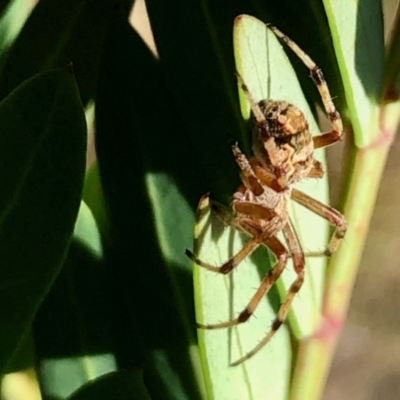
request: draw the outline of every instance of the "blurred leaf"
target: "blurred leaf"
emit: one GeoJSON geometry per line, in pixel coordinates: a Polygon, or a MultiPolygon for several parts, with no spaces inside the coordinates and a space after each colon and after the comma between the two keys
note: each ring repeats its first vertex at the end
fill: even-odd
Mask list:
{"type": "Polygon", "coordinates": [[[135,371],[119,371],[107,375],[88,384],[68,398],[68,400],[96,400],[100,399],[105,400],[150,400],[151,398],[146,390],[141,377],[139,373],[135,371]]]}
{"type": "Polygon", "coordinates": [[[190,143],[170,93],[166,86],[160,65],[137,35],[121,17],[116,17],[110,29],[104,48],[96,107],[96,147],[103,191],[109,216],[112,248],[106,254],[115,297],[115,334],[117,338],[117,351],[119,366],[130,368],[146,362],[144,370],[146,385],[154,398],[183,398],[198,399],[201,382],[195,367],[193,304],[190,264],[184,253],[185,246],[190,246],[192,225],[194,221],[192,209],[197,200],[199,187],[207,187],[196,153],[190,143]],[[155,388],[164,388],[155,394],[155,388]],[[172,378],[176,384],[169,384],[172,378]]]}
{"type": "Polygon", "coordinates": [[[0,3],[0,14],[2,14],[9,4],[10,3],[13,1],[9,0],[1,0],[0,3]]]}
{"type": "Polygon", "coordinates": [[[114,355],[114,347],[111,334],[112,314],[110,304],[110,290],[103,262],[103,252],[100,235],[93,216],[86,204],[82,201],[75,227],[73,240],[64,266],[37,314],[34,326],[35,330],[35,338],[42,391],[47,396],[64,397],[69,395],[87,382],[116,369],[116,361],[114,355]]]}
{"type": "Polygon", "coordinates": [[[0,395],[2,400],[42,400],[39,383],[37,379],[36,373],[33,368],[29,368],[21,371],[6,374],[1,378],[0,385],[0,395]]]}
{"type": "Polygon", "coordinates": [[[336,55],[345,89],[345,94],[348,106],[350,119],[354,130],[355,142],[358,147],[365,147],[375,139],[373,135],[379,132],[379,112],[378,108],[382,93],[384,58],[385,51],[384,46],[383,23],[382,7],[381,3],[374,0],[362,0],[350,2],[344,2],[340,0],[323,0],[330,27],[336,55]]]}
{"type": "MultiPolygon", "coordinates": [[[[400,92],[400,26],[400,9],[398,6],[397,12],[392,30],[388,49],[385,64],[385,71],[384,75],[385,79],[385,91],[390,90],[396,89],[397,92],[400,92]]],[[[384,95],[387,93],[381,93],[384,95]]]]}
{"type": "Polygon", "coordinates": [[[198,199],[205,191],[211,191],[216,198],[227,202],[237,183],[237,174],[227,141],[227,136],[238,138],[244,134],[244,127],[239,111],[235,85],[233,50],[231,32],[233,20],[236,15],[236,2],[222,7],[220,3],[205,5],[203,1],[193,1],[175,0],[168,3],[151,0],[146,2],[161,63],[173,101],[179,111],[182,125],[186,132],[186,139],[193,144],[194,152],[200,156],[200,165],[209,181],[208,186],[198,192],[198,199]]]}
{"type": "Polygon", "coordinates": [[[87,0],[58,1],[52,0],[41,0],[35,8],[11,48],[3,58],[0,77],[0,98],[4,97],[24,80],[37,73],[53,67],[59,53],[66,42],[87,0]]]}
{"type": "MultiPolygon", "coordinates": [[[[9,371],[22,372],[31,368],[35,366],[36,362],[35,345],[33,338],[32,332],[30,330],[22,339],[19,344],[17,350],[14,352],[12,360],[7,364],[7,368],[9,371]]],[[[3,398],[0,396],[1,400],[3,398]]]]}
{"type": "Polygon", "coordinates": [[[0,274],[0,304],[2,308],[0,330],[0,371],[5,368],[27,331],[40,304],[55,278],[67,251],[78,211],[85,167],[86,129],[83,110],[72,74],[65,70],[56,70],[31,78],[9,95],[0,105],[0,156],[2,173],[0,177],[0,256],[2,263],[0,274]]]}
{"type": "Polygon", "coordinates": [[[93,215],[91,211],[84,201],[82,201],[79,211],[74,230],[74,239],[85,247],[95,259],[100,260],[103,258],[103,252],[100,234],[95,220],[93,215]]]}
{"type": "Polygon", "coordinates": [[[104,239],[109,240],[109,224],[104,198],[99,172],[98,164],[96,161],[89,169],[86,174],[84,189],[83,194],[83,199],[86,203],[92,212],[97,224],[99,230],[104,239]]]}
{"type": "Polygon", "coordinates": [[[3,400],[41,400],[41,394],[40,387],[35,368],[36,363],[35,352],[35,348],[33,339],[33,335],[29,332],[20,343],[11,361],[7,366],[8,371],[12,371],[14,372],[7,373],[0,377],[0,398],[3,400]]]}
{"type": "Polygon", "coordinates": [[[3,58],[0,77],[0,98],[2,98],[24,80],[36,73],[73,62],[82,100],[86,103],[94,94],[101,47],[115,0],[41,0],[34,9],[13,45],[3,58]]]}
{"type": "Polygon", "coordinates": [[[6,2],[0,0],[0,47],[1,54],[6,50],[15,39],[18,34],[23,26],[26,20],[31,12],[34,5],[32,1],[28,0],[13,0],[7,8],[5,4],[1,4],[6,2]]]}
{"type": "Polygon", "coordinates": [[[101,354],[97,355],[87,355],[79,357],[48,359],[41,360],[40,369],[39,374],[42,394],[47,398],[54,399],[64,399],[83,387],[88,383],[106,374],[116,370],[116,366],[115,359],[112,354],[101,354]]]}
{"type": "Polygon", "coordinates": [[[108,28],[113,9],[119,4],[119,0],[85,0],[85,7],[81,12],[77,21],[70,33],[68,40],[60,53],[55,65],[65,65],[72,61],[74,66],[74,71],[83,103],[86,104],[90,99],[94,98],[97,87],[100,58],[104,38],[108,28]]]}
{"type": "MultiPolygon", "coordinates": [[[[190,277],[187,266],[189,262],[182,251],[183,244],[189,247],[191,240],[191,228],[194,222],[192,211],[176,183],[170,176],[162,173],[149,173],[146,180],[148,193],[151,203],[158,242],[172,287],[176,310],[181,320],[179,323],[184,325],[187,336],[182,338],[182,342],[178,347],[174,342],[178,337],[178,328],[171,325],[166,350],[158,349],[147,358],[144,373],[145,382],[153,398],[187,399],[199,398],[198,391],[203,390],[203,379],[200,368],[200,361],[197,347],[193,333],[194,328],[193,315],[193,295],[190,277]],[[198,387],[194,393],[190,394],[186,388],[187,382],[191,383],[195,377],[198,387]],[[191,364],[186,366],[186,370],[181,368],[177,362],[183,355],[191,364]],[[184,349],[184,354],[180,354],[184,349]],[[172,386],[171,382],[176,382],[172,386]]],[[[159,311],[166,313],[165,303],[163,304],[159,311]]],[[[166,329],[163,334],[167,335],[166,329]]]]}

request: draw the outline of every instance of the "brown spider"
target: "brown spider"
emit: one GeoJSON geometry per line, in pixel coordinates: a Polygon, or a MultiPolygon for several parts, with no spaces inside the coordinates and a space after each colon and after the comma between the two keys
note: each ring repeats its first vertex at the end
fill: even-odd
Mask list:
{"type": "Polygon", "coordinates": [[[274,33],[287,44],[309,69],[312,77],[319,91],[323,104],[332,126],[331,132],[312,137],[305,115],[294,105],[284,101],[264,100],[257,103],[240,75],[237,72],[237,79],[251,107],[254,126],[252,133],[252,147],[254,155],[250,160],[241,152],[236,143],[232,143],[232,150],[236,161],[241,171],[242,184],[233,196],[232,207],[233,213],[217,202],[211,201],[212,209],[224,223],[248,234],[250,238],[239,252],[221,266],[216,267],[200,260],[187,249],[187,255],[197,264],[209,270],[224,274],[231,272],[238,264],[252,253],[261,245],[268,247],[276,256],[277,262],[264,278],[259,287],[244,310],[234,319],[225,322],[213,324],[197,324],[200,329],[216,329],[236,326],[247,321],[254,312],[260,302],[281,275],[287,263],[288,258],[292,258],[297,277],[290,287],[267,334],[260,343],[244,356],[231,365],[237,365],[251,357],[267,344],[286,319],[294,297],[301,287],[304,279],[305,256],[289,214],[290,198],[325,219],[336,228],[334,233],[325,251],[307,254],[307,256],[331,256],[337,249],[346,232],[346,219],[339,212],[298,190],[293,188],[294,184],[306,178],[318,178],[323,176],[324,172],[320,163],[314,159],[314,149],[329,146],[341,138],[343,131],[341,118],[332,101],[328,87],[321,70],[309,56],[295,43],[275,27],[267,24],[274,33]],[[288,251],[277,236],[279,232],[283,232],[288,251]]]}

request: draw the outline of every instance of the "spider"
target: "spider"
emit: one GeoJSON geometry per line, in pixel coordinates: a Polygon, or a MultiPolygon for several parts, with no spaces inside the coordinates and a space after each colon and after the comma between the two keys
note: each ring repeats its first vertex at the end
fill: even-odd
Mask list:
{"type": "Polygon", "coordinates": [[[306,178],[321,178],[324,173],[322,166],[314,157],[314,149],[325,147],[337,142],[342,137],[343,129],[341,118],[335,107],[321,69],[315,63],[299,46],[274,26],[267,24],[274,34],[289,46],[309,70],[319,92],[326,112],[331,122],[332,131],[312,137],[305,115],[296,106],[285,101],[263,100],[257,103],[241,76],[237,73],[238,82],[252,110],[252,144],[253,156],[249,160],[236,143],[232,143],[232,149],[235,160],[241,171],[241,185],[233,195],[232,210],[228,209],[215,201],[211,201],[211,208],[224,223],[246,233],[250,238],[239,252],[221,266],[217,267],[202,261],[187,249],[186,254],[197,264],[209,270],[227,275],[262,244],[273,252],[276,257],[276,263],[263,279],[257,290],[247,305],[237,318],[225,322],[212,324],[196,324],[201,329],[215,329],[231,327],[244,323],[250,318],[261,301],[282,274],[289,258],[292,258],[296,279],[291,285],[266,336],[250,351],[232,364],[234,366],[246,361],[268,343],[285,321],[294,298],[301,288],[304,281],[305,269],[305,256],[289,213],[289,203],[291,199],[328,221],[335,229],[327,248],[321,252],[310,253],[306,256],[331,256],[337,249],[346,232],[347,227],[345,217],[336,210],[294,188],[294,184],[306,178]],[[279,232],[283,233],[287,249],[277,236],[279,232]]]}

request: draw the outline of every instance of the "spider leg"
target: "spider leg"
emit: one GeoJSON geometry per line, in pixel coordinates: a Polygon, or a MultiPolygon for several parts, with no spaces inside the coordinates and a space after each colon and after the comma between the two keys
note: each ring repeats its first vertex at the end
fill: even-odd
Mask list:
{"type": "MultiPolygon", "coordinates": [[[[232,364],[232,366],[236,366],[249,359],[268,343],[286,320],[289,311],[294,298],[301,288],[304,281],[305,263],[304,255],[300,243],[293,225],[290,219],[289,219],[288,223],[284,226],[283,231],[288,247],[293,259],[294,269],[297,275],[297,277],[290,287],[286,296],[279,309],[276,317],[271,326],[270,330],[262,340],[249,352],[232,364]]],[[[285,249],[285,264],[287,259],[288,255],[285,249]]],[[[279,273],[274,282],[279,277],[280,273],[279,273]]]]}
{"type": "MultiPolygon", "coordinates": [[[[257,160],[253,157],[253,158],[249,160],[253,170],[259,181],[263,184],[278,192],[281,190],[276,178],[273,174],[262,167],[258,164],[257,160]]],[[[324,171],[322,165],[319,161],[315,160],[314,161],[313,165],[306,178],[322,178],[324,175],[324,171]]]]}
{"type": "Polygon", "coordinates": [[[260,195],[265,191],[262,187],[260,182],[255,174],[251,165],[245,154],[241,152],[236,142],[233,142],[231,145],[233,154],[236,162],[242,172],[241,175],[242,180],[246,188],[250,190],[256,197],[260,195]]]}
{"type": "Polygon", "coordinates": [[[244,201],[242,200],[234,201],[232,207],[236,214],[232,213],[230,209],[224,205],[214,200],[210,200],[210,207],[212,211],[225,225],[230,226],[238,230],[249,234],[256,237],[258,231],[253,228],[246,229],[238,222],[237,213],[245,214],[253,218],[263,219],[269,221],[278,215],[274,211],[261,204],[256,204],[250,201],[244,201]]]}
{"type": "Polygon", "coordinates": [[[216,267],[197,258],[190,250],[186,249],[185,253],[193,262],[207,269],[218,273],[227,274],[235,268],[242,261],[256,250],[265,239],[263,238],[270,236],[276,231],[278,220],[276,214],[263,206],[245,201],[239,201],[233,206],[236,212],[244,214],[253,218],[267,219],[270,223],[261,231],[254,228],[254,224],[251,218],[241,217],[239,222],[239,218],[232,215],[226,207],[216,201],[211,201],[211,208],[224,223],[238,230],[246,233],[252,236],[246,243],[242,249],[220,267],[216,267]]]}
{"type": "MultiPolygon", "coordinates": [[[[278,152],[278,148],[273,137],[271,135],[266,124],[266,119],[260,107],[255,100],[240,74],[236,72],[238,82],[250,105],[253,115],[265,141],[264,146],[271,160],[272,165],[276,168],[276,173],[278,176],[281,170],[280,160],[276,158],[275,154],[278,152]]],[[[275,184],[277,191],[281,191],[283,185],[275,184]]]]}
{"type": "Polygon", "coordinates": [[[198,258],[190,251],[186,249],[186,255],[194,262],[198,265],[207,269],[218,273],[227,274],[233,270],[237,265],[252,253],[259,247],[262,242],[262,235],[252,236],[252,238],[246,242],[242,249],[231,258],[219,267],[214,266],[203,261],[198,258]]]}
{"type": "Polygon", "coordinates": [[[252,157],[249,161],[255,175],[258,179],[260,183],[269,187],[279,193],[282,189],[277,180],[275,175],[269,171],[262,167],[260,165],[255,157],[252,157]]]}
{"type": "MultiPolygon", "coordinates": [[[[196,214],[196,219],[200,219],[205,212],[211,210],[221,221],[224,225],[231,226],[236,229],[241,229],[240,225],[236,223],[235,217],[230,209],[224,205],[216,201],[209,198],[209,193],[203,195],[199,203],[199,206],[196,214]]],[[[203,262],[196,257],[190,250],[186,249],[185,254],[194,262],[200,265],[206,264],[206,268],[210,269],[214,271],[219,268],[215,267],[203,262]]]]}
{"type": "Polygon", "coordinates": [[[259,106],[252,95],[248,87],[245,83],[241,75],[237,72],[236,71],[236,76],[239,84],[249,103],[252,111],[257,122],[260,126],[264,125],[266,119],[259,106]]]}
{"type": "Polygon", "coordinates": [[[299,46],[274,26],[267,24],[268,28],[272,30],[275,34],[277,36],[284,41],[306,66],[310,71],[311,76],[315,83],[319,92],[326,112],[330,120],[332,127],[331,131],[315,137],[313,138],[314,144],[314,148],[319,148],[331,145],[340,139],[343,133],[343,126],[341,118],[332,100],[329,89],[321,69],[299,46]]]}
{"type": "MultiPolygon", "coordinates": [[[[272,227],[275,221],[279,223],[279,219],[274,220],[277,216],[276,212],[266,207],[265,205],[257,204],[253,202],[240,200],[241,201],[233,201],[233,208],[236,212],[240,214],[244,214],[249,217],[258,219],[270,221],[272,227]]],[[[254,222],[249,224],[249,228],[244,227],[243,223],[240,221],[239,228],[241,230],[247,232],[251,235],[256,235],[258,231],[253,227],[254,222]]],[[[275,232],[274,230],[275,228],[269,230],[271,235],[275,232]]],[[[265,236],[267,229],[263,229],[263,235],[265,236]]]]}
{"type": "Polygon", "coordinates": [[[336,228],[330,241],[325,251],[306,254],[309,256],[326,256],[330,257],[334,253],[335,253],[341,241],[344,237],[347,229],[347,224],[344,216],[336,210],[331,207],[324,204],[302,192],[296,189],[292,190],[291,198],[295,201],[326,220],[336,228]]]}
{"type": "Polygon", "coordinates": [[[278,260],[274,267],[267,274],[262,281],[259,287],[244,310],[241,312],[237,318],[225,322],[214,324],[197,324],[198,328],[209,329],[217,329],[235,326],[247,321],[254,312],[260,302],[269,291],[276,281],[280,276],[286,265],[288,257],[287,250],[276,236],[271,236],[263,239],[263,244],[266,246],[274,253],[278,260]]]}

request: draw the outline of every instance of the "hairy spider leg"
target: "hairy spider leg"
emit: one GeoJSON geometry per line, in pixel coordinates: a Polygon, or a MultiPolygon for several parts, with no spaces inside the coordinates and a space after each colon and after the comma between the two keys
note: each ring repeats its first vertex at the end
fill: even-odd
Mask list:
{"type": "Polygon", "coordinates": [[[332,225],[335,226],[335,230],[329,243],[325,251],[321,252],[307,253],[307,257],[320,256],[325,256],[330,257],[336,252],[340,243],[343,239],[347,230],[347,225],[345,217],[335,209],[322,203],[302,192],[296,189],[292,189],[291,198],[295,201],[326,220],[332,225]]]}
{"type": "Polygon", "coordinates": [[[320,94],[324,107],[332,126],[332,131],[320,135],[313,138],[315,149],[328,146],[338,141],[343,136],[343,126],[341,118],[332,100],[328,86],[321,69],[296,43],[274,26],[270,24],[266,24],[267,27],[273,31],[276,36],[283,40],[305,65],[310,71],[311,76],[320,94]]]}
{"type": "MultiPolygon", "coordinates": [[[[278,311],[277,316],[273,322],[269,331],[266,335],[252,350],[248,352],[242,357],[230,365],[236,366],[249,359],[268,343],[277,332],[287,318],[291,305],[295,296],[299,291],[303,285],[305,272],[305,261],[303,251],[294,227],[290,219],[283,229],[283,233],[289,249],[292,255],[294,268],[297,275],[296,279],[291,285],[286,296],[281,305],[278,311]]],[[[266,280],[271,285],[264,289],[264,296],[282,273],[282,271],[277,267],[280,266],[280,261],[278,261],[277,265],[271,270],[263,281],[262,286],[266,280]],[[272,275],[270,280],[269,282],[270,275],[272,275]]],[[[240,314],[239,318],[243,315],[247,316],[246,321],[254,310],[248,307],[253,304],[251,302],[246,310],[247,314],[244,311],[240,314]]],[[[286,264],[288,256],[287,250],[281,245],[280,251],[284,251],[284,259],[286,264]]],[[[276,246],[273,250],[278,259],[277,248],[276,246]]],[[[260,292],[259,288],[256,294],[260,292]]],[[[282,257],[283,253],[279,255],[282,257]]]]}

